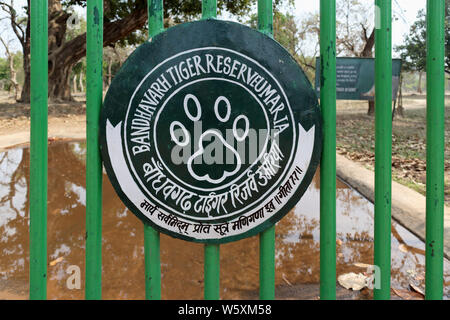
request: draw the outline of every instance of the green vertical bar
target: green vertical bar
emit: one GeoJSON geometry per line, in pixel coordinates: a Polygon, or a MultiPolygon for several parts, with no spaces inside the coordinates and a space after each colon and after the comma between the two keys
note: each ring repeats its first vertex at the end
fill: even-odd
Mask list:
{"type": "Polygon", "coordinates": [[[217,14],[217,1],[215,0],[202,0],[202,17],[203,19],[216,18],[217,14]]]}
{"type": "Polygon", "coordinates": [[[205,259],[204,266],[204,280],[205,284],[204,289],[204,298],[207,300],[220,300],[220,245],[204,245],[204,255],[205,259]]]}
{"type": "MultiPolygon", "coordinates": [[[[204,247],[204,297],[207,300],[220,300],[220,246],[212,244],[206,244],[204,247]]],[[[217,18],[217,0],[202,0],[202,19],[217,18]]]]}
{"type": "Polygon", "coordinates": [[[263,33],[271,37],[273,36],[273,15],[272,0],[258,0],[258,30],[263,33]]]}
{"type": "MultiPolygon", "coordinates": [[[[265,231],[260,233],[259,241],[260,245],[260,269],[259,273],[260,281],[260,299],[265,300],[271,300],[275,299],[275,225],[265,231]]],[[[273,36],[273,17],[272,0],[258,0],[258,27],[259,31],[271,37],[273,36]]]]}
{"type": "Polygon", "coordinates": [[[48,107],[47,103],[48,91],[48,21],[47,0],[33,0],[30,8],[31,38],[31,99],[30,152],[31,156],[30,163],[30,278],[30,299],[43,300],[47,298],[47,130],[48,124],[47,119],[48,107]]]}
{"type": "Polygon", "coordinates": [[[445,88],[444,65],[444,50],[445,36],[444,31],[445,5],[444,0],[427,0],[427,143],[426,222],[426,299],[443,299],[443,230],[444,208],[444,141],[445,127],[444,94],[445,88]]]}
{"type": "Polygon", "coordinates": [[[392,58],[391,35],[391,0],[376,0],[376,22],[375,39],[375,85],[376,89],[375,98],[375,220],[374,243],[374,264],[380,268],[380,288],[374,290],[374,298],[378,300],[383,300],[390,299],[391,251],[391,165],[392,131],[392,117],[391,113],[392,99],[392,58]]]}
{"type": "Polygon", "coordinates": [[[160,255],[160,233],[154,229],[150,226],[144,223],[144,233],[145,267],[146,300],[161,300],[161,278],[160,255]]]}
{"type": "Polygon", "coordinates": [[[148,0],[148,20],[149,38],[151,38],[164,31],[163,8],[163,0],[148,0]]]}
{"type": "MultiPolygon", "coordinates": [[[[160,233],[144,222],[144,240],[145,262],[145,277],[146,299],[151,300],[161,300],[161,277],[160,254],[160,233]]],[[[149,39],[164,31],[163,8],[163,0],[148,0],[148,21],[149,39]]]]}
{"type": "Polygon", "coordinates": [[[321,73],[320,95],[321,109],[323,121],[323,148],[320,169],[320,272],[320,298],[324,300],[332,300],[336,299],[336,12],[335,14],[336,6],[335,0],[321,0],[320,7],[320,39],[321,73]]]}
{"type": "Polygon", "coordinates": [[[86,95],[87,143],[86,174],[86,279],[85,298],[93,300],[101,299],[102,291],[102,199],[102,168],[99,144],[99,123],[100,111],[102,106],[103,90],[102,67],[103,43],[103,0],[93,0],[87,2],[87,91],[86,95]]]}
{"type": "Polygon", "coordinates": [[[260,233],[260,269],[259,273],[260,287],[260,292],[259,292],[261,300],[275,300],[275,225],[265,231],[260,233]]]}

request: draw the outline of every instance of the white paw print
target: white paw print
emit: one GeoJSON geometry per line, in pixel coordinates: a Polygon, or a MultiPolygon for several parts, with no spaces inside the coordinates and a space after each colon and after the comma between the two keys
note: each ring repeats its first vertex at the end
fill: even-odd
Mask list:
{"type": "MultiPolygon", "coordinates": [[[[211,128],[203,132],[200,136],[198,142],[198,149],[189,158],[186,164],[189,174],[195,179],[199,181],[205,181],[216,184],[223,182],[226,178],[234,175],[240,170],[242,163],[241,157],[234,147],[223,138],[223,134],[217,129],[211,128]],[[202,157],[205,151],[204,146],[204,140],[209,136],[215,136],[236,158],[234,169],[230,171],[224,170],[220,178],[215,179],[208,174],[199,175],[195,171],[193,167],[194,160],[198,157],[202,157]]],[[[179,121],[173,121],[170,125],[169,129],[172,140],[180,147],[187,147],[191,142],[191,135],[183,124],[179,121]],[[181,129],[181,136],[177,137],[175,133],[177,128],[181,129]]],[[[187,117],[193,122],[200,121],[202,114],[202,107],[197,97],[191,94],[187,94],[184,99],[183,106],[187,117]],[[194,112],[189,111],[189,102],[194,102],[195,108],[194,112]]],[[[226,123],[230,120],[231,114],[231,105],[228,99],[223,96],[219,96],[216,100],[214,106],[214,111],[216,118],[219,122],[226,123]]],[[[241,114],[234,119],[232,126],[233,135],[236,141],[241,142],[245,140],[249,132],[249,121],[247,117],[241,114]],[[244,121],[244,127],[243,131],[238,129],[238,124],[240,120],[244,121]]]]}

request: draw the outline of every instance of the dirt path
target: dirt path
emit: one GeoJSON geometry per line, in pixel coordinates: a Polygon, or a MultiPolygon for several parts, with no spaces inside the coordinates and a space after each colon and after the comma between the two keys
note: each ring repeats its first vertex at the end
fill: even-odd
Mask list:
{"type": "MultiPolygon", "coordinates": [[[[86,121],[84,115],[69,115],[65,117],[49,117],[48,122],[48,139],[50,140],[70,138],[81,139],[85,139],[86,121]]],[[[0,122],[0,151],[4,150],[13,146],[30,143],[30,120],[26,118],[20,118],[6,121],[2,119],[0,122]]]]}
{"type": "MultiPolygon", "coordinates": [[[[15,103],[8,94],[4,92],[0,92],[0,151],[17,145],[29,143],[30,135],[30,104],[15,103]]],[[[65,138],[72,138],[81,139],[85,138],[86,123],[85,116],[85,105],[84,96],[75,97],[76,101],[65,103],[49,103],[48,110],[48,136],[50,140],[65,138]]]]}

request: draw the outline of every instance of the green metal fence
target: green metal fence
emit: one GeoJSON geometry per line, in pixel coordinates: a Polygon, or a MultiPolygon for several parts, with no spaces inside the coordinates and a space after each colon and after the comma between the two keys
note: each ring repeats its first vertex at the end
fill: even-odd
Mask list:
{"type": "MultiPolygon", "coordinates": [[[[444,186],[444,0],[427,0],[427,195],[426,218],[426,299],[443,299],[443,232],[444,186]]],[[[30,299],[46,299],[47,295],[47,121],[48,63],[47,35],[48,25],[47,0],[32,0],[31,5],[31,145],[30,226],[30,299]]],[[[336,5],[335,0],[320,0],[321,107],[323,118],[323,149],[321,165],[320,216],[320,299],[336,299],[336,5]]],[[[376,0],[375,61],[376,65],[375,186],[375,244],[374,265],[379,266],[381,271],[381,288],[374,291],[374,299],[390,299],[390,254],[391,202],[391,146],[392,124],[391,120],[392,68],[391,45],[391,0],[376,0]]],[[[102,196],[102,170],[98,139],[100,111],[102,104],[103,4],[103,0],[88,0],[87,5],[87,156],[86,187],[86,262],[85,299],[101,299],[102,196]]],[[[160,234],[148,225],[144,225],[146,299],[161,299],[160,234]]],[[[275,299],[275,226],[260,234],[260,299],[275,299]]],[[[220,245],[205,245],[204,250],[204,295],[205,299],[220,299],[220,245]]],[[[163,0],[148,0],[149,38],[163,31],[163,0]]],[[[273,36],[272,0],[258,0],[258,28],[262,33],[273,36]]],[[[216,17],[217,0],[202,0],[202,15],[204,19],[216,17]]]]}

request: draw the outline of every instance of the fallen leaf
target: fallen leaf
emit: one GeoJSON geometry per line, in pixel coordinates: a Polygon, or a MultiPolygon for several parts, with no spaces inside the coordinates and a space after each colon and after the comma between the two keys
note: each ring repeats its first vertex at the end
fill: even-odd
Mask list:
{"type": "Polygon", "coordinates": [[[368,264],[362,263],[357,262],[359,263],[354,263],[353,265],[360,268],[364,268],[366,269],[372,265],[368,264]]]}
{"type": "Polygon", "coordinates": [[[54,260],[49,263],[50,266],[54,266],[60,262],[64,260],[64,257],[58,257],[58,258],[54,260]]]}
{"type": "Polygon", "coordinates": [[[282,278],[289,286],[293,286],[292,285],[287,279],[284,273],[282,274],[282,278]]]}
{"type": "Polygon", "coordinates": [[[425,293],[423,289],[418,286],[410,282],[409,284],[412,289],[416,292],[422,295],[423,296],[425,296],[425,293]]]}
{"type": "Polygon", "coordinates": [[[359,291],[360,290],[367,286],[367,282],[369,281],[368,277],[367,277],[360,273],[358,274],[352,272],[350,273],[344,274],[339,276],[338,279],[339,284],[343,287],[347,289],[351,289],[355,291],[359,291]]]}
{"type": "Polygon", "coordinates": [[[401,298],[405,300],[423,300],[424,298],[424,296],[419,293],[407,290],[400,289],[396,289],[392,288],[393,292],[401,298]]]}

